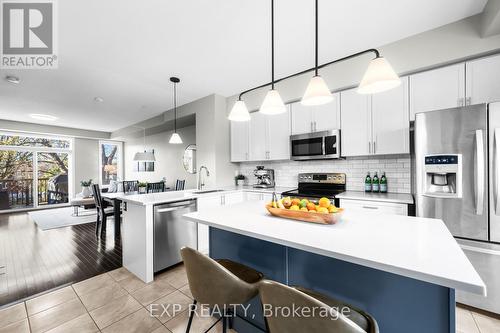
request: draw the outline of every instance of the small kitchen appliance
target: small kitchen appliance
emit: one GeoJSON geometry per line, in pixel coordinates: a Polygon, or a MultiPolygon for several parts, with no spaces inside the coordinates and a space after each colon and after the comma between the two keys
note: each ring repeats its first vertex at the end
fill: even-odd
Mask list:
{"type": "Polygon", "coordinates": [[[335,203],[335,206],[339,207],[339,201],[335,196],[346,191],[346,175],[342,173],[302,173],[298,175],[298,188],[294,190],[288,191],[281,193],[282,197],[289,196],[291,197],[304,198],[314,202],[317,202],[320,198],[325,197],[335,203]]]}
{"type": "Polygon", "coordinates": [[[291,152],[291,160],[308,160],[331,159],[336,159],[340,158],[340,130],[332,130],[326,131],[294,135],[290,136],[291,152]]]}
{"type": "Polygon", "coordinates": [[[254,174],[257,179],[257,183],[252,186],[255,188],[273,188],[275,187],[275,183],[274,170],[272,169],[267,169],[266,170],[264,166],[257,166],[255,170],[254,169],[254,174]]]}

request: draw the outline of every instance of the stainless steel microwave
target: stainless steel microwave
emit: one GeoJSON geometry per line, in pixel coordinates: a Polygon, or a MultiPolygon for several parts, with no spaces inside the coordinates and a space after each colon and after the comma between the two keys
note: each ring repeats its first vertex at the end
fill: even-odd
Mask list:
{"type": "Polygon", "coordinates": [[[340,130],[328,130],[330,131],[325,131],[295,135],[290,136],[291,148],[291,160],[306,160],[329,159],[335,159],[340,158],[340,130]]]}

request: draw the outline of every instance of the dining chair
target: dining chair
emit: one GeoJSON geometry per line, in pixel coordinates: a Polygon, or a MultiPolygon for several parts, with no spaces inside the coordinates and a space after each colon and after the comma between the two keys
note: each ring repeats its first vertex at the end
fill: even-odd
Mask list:
{"type": "Polygon", "coordinates": [[[138,191],[138,187],[139,181],[135,180],[136,181],[124,181],[122,182],[123,186],[123,192],[125,193],[132,192],[136,192],[138,191]]]}
{"type": "Polygon", "coordinates": [[[185,180],[181,180],[177,179],[176,182],[175,190],[177,191],[181,191],[184,190],[185,186],[185,180]]]}
{"type": "Polygon", "coordinates": [[[103,232],[105,232],[106,228],[107,217],[112,216],[114,212],[112,208],[106,208],[106,204],[102,198],[99,185],[97,184],[93,184],[92,189],[94,201],[97,210],[96,231],[96,236],[102,236],[103,232]]]}
{"type": "Polygon", "coordinates": [[[158,182],[154,183],[147,183],[147,193],[153,193],[164,192],[165,190],[165,183],[163,182],[158,182]]]}

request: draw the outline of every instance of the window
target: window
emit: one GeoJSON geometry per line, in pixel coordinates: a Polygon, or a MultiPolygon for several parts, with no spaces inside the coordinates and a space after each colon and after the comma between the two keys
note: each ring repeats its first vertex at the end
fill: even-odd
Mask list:
{"type": "Polygon", "coordinates": [[[31,208],[50,205],[67,204],[74,185],[69,181],[71,179],[72,139],[25,134],[7,133],[0,133],[0,210],[31,208]]]}
{"type": "Polygon", "coordinates": [[[122,160],[122,143],[115,141],[99,141],[99,156],[100,184],[105,187],[109,185],[111,181],[117,181],[123,179],[122,160]]]}

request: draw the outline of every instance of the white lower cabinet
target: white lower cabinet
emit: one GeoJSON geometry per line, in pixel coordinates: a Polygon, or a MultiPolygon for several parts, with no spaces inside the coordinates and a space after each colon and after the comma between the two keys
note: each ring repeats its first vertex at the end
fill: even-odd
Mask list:
{"type": "Polygon", "coordinates": [[[272,199],[272,193],[266,192],[246,192],[246,194],[245,199],[249,201],[271,201],[272,199]]]}
{"type": "MultiPolygon", "coordinates": [[[[201,212],[208,209],[221,206],[234,204],[243,202],[245,199],[245,193],[241,192],[236,192],[234,193],[224,194],[217,196],[202,197],[197,199],[197,210],[201,212]]],[[[198,251],[199,251],[205,254],[209,254],[209,227],[206,225],[198,224],[198,251]]]]}
{"type": "Polygon", "coordinates": [[[340,199],[340,207],[344,208],[347,210],[359,211],[363,211],[377,213],[382,214],[401,215],[408,216],[408,205],[406,204],[375,201],[358,200],[346,199],[340,199]]]}

